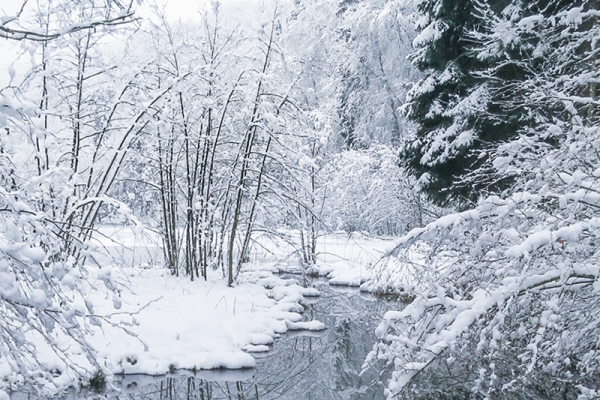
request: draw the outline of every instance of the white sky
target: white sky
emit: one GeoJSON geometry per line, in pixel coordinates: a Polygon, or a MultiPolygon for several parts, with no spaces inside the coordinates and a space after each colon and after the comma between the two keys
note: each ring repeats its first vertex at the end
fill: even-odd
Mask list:
{"type": "MultiPolygon", "coordinates": [[[[151,4],[165,4],[165,8],[168,18],[173,22],[181,20],[182,22],[193,23],[201,20],[199,10],[209,8],[212,0],[142,0],[142,4],[138,10],[138,15],[143,18],[147,18],[150,14],[151,4]]],[[[262,18],[258,15],[258,11],[266,4],[268,6],[273,4],[276,0],[221,0],[221,15],[226,15],[229,20],[243,21],[246,24],[251,24],[259,22],[262,18]]],[[[8,69],[15,59],[20,50],[21,44],[12,40],[0,39],[0,88],[6,86],[9,81],[9,76],[8,69]]],[[[15,0],[0,0],[0,18],[13,15],[17,12],[23,1],[15,0]]],[[[18,70],[20,61],[14,66],[18,70]]]]}
{"type": "MultiPolygon", "coordinates": [[[[180,20],[184,22],[192,22],[200,20],[199,10],[210,7],[211,0],[143,0],[141,14],[145,13],[151,3],[155,2],[159,4],[166,4],[166,9],[168,17],[173,21],[180,20]]],[[[274,0],[221,0],[221,8],[224,15],[239,17],[247,17],[255,13],[258,8],[265,3],[272,3],[274,0]]]]}

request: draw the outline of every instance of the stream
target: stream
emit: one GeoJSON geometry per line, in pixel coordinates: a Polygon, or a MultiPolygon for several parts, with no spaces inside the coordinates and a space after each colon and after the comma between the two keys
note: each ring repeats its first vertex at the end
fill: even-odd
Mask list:
{"type": "MultiPolygon", "coordinates": [[[[376,340],[374,331],[386,311],[400,307],[399,303],[376,299],[372,296],[361,293],[356,288],[332,287],[326,282],[317,280],[311,283],[321,292],[321,297],[306,299],[303,320],[319,320],[329,328],[323,332],[291,331],[277,338],[270,352],[254,354],[257,359],[256,368],[239,370],[201,370],[196,372],[181,370],[165,376],[136,375],[116,376],[110,387],[100,394],[86,391],[72,391],[55,400],[92,400],[108,399],[131,400],[219,400],[384,400],[384,385],[389,381],[389,374],[382,362],[360,374],[363,362],[376,340]]],[[[435,399],[451,400],[482,399],[480,395],[469,390],[477,376],[476,363],[467,360],[451,368],[446,365],[434,366],[416,382],[417,390],[407,397],[414,400],[435,399]]],[[[577,399],[577,391],[575,387],[562,385],[547,377],[541,376],[521,391],[500,394],[499,398],[506,400],[542,400],[559,398],[573,400],[577,399]]],[[[24,390],[11,395],[11,400],[39,399],[34,389],[30,392],[24,390]]]]}
{"type": "MultiPolygon", "coordinates": [[[[322,332],[288,332],[276,340],[271,351],[257,356],[257,368],[244,370],[190,371],[180,371],[167,376],[132,375],[115,378],[114,389],[108,388],[104,394],[74,392],[60,398],[77,400],[86,399],[167,399],[238,400],[303,399],[327,400],[331,399],[366,400],[384,399],[384,386],[388,376],[380,376],[383,365],[368,370],[361,376],[361,367],[375,340],[374,330],[387,309],[398,306],[360,293],[357,289],[330,287],[327,282],[316,281],[312,284],[323,294],[305,305],[304,320],[316,319],[326,324],[328,329],[322,332]]],[[[13,395],[12,400],[33,399],[37,396],[21,392],[18,396],[13,395]]]]}

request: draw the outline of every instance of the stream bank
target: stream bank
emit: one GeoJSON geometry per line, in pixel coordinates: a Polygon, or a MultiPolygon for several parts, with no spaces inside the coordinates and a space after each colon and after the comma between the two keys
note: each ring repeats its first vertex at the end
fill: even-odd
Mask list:
{"type": "MultiPolygon", "coordinates": [[[[320,298],[307,300],[304,304],[305,310],[303,314],[304,321],[320,320],[328,327],[322,332],[300,331],[290,331],[280,336],[272,346],[271,351],[261,354],[253,353],[257,360],[256,367],[252,369],[197,371],[179,371],[165,376],[135,375],[116,376],[111,387],[101,394],[83,391],[70,393],[60,398],[65,400],[102,399],[160,400],[191,399],[215,400],[219,399],[242,400],[308,399],[323,400],[345,399],[356,400],[384,400],[384,385],[388,377],[379,375],[383,365],[360,374],[363,363],[375,340],[374,330],[384,313],[394,305],[377,299],[354,288],[330,287],[327,282],[316,281],[312,284],[321,292],[320,298]]],[[[20,391],[10,398],[15,400],[34,399],[35,395],[20,391]]]]}

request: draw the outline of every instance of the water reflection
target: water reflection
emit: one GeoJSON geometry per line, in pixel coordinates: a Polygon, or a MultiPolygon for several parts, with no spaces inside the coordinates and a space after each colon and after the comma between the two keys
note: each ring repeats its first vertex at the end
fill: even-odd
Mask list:
{"type": "Polygon", "coordinates": [[[359,376],[362,364],[375,339],[373,331],[387,307],[385,303],[365,300],[355,291],[346,294],[320,288],[324,295],[319,302],[308,306],[305,312],[305,318],[322,320],[329,328],[322,337],[286,336],[275,346],[272,357],[261,359],[257,368],[260,372],[255,378],[258,387],[262,389],[259,393],[263,399],[383,399],[383,382],[372,372],[359,376]]]}
{"type": "Polygon", "coordinates": [[[191,399],[214,400],[220,399],[235,400],[305,399],[332,400],[373,400],[384,399],[383,391],[387,376],[378,376],[383,367],[370,370],[360,377],[361,367],[376,338],[373,332],[387,308],[398,307],[370,298],[365,298],[356,290],[340,290],[329,288],[326,283],[315,283],[323,295],[318,301],[305,305],[304,320],[318,319],[328,326],[327,330],[319,333],[305,332],[291,332],[278,339],[270,352],[258,357],[256,369],[236,371],[180,371],[174,375],[166,377],[135,375],[121,377],[114,381],[115,390],[102,394],[71,394],[65,399],[96,399],[167,400],[191,399]]]}
{"type": "MultiPolygon", "coordinates": [[[[154,377],[142,375],[124,376],[115,381],[115,390],[101,394],[72,394],[64,399],[183,400],[199,399],[206,400],[272,400],[276,399],[321,400],[384,400],[383,389],[389,377],[383,364],[376,366],[360,376],[361,365],[376,339],[373,332],[387,309],[398,309],[399,303],[380,301],[348,288],[329,288],[326,283],[316,282],[316,286],[323,294],[319,300],[305,305],[304,320],[318,319],[329,327],[325,332],[289,332],[276,341],[271,352],[258,356],[256,369],[230,371],[181,371],[167,377],[154,377]]],[[[477,340],[454,352],[451,363],[444,356],[417,376],[400,398],[414,400],[482,400],[485,396],[473,390],[486,359],[475,357],[477,340]]],[[[531,382],[518,391],[501,391],[490,398],[504,400],[577,399],[578,392],[575,387],[535,373],[525,378],[531,382]]],[[[515,379],[511,367],[514,354],[506,354],[504,366],[498,366],[499,379],[515,379]]],[[[12,399],[38,399],[32,396],[12,399]]]]}

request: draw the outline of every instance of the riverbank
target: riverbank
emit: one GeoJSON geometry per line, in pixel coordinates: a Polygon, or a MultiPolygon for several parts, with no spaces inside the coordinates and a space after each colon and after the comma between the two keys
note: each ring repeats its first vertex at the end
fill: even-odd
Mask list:
{"type": "MultiPolygon", "coordinates": [[[[89,333],[85,340],[97,351],[97,361],[105,375],[120,374],[164,374],[175,369],[206,370],[223,368],[230,369],[253,368],[256,363],[252,353],[268,351],[275,338],[289,330],[321,330],[326,328],[320,321],[302,322],[303,304],[306,298],[318,296],[318,290],[302,287],[293,280],[284,280],[266,271],[247,273],[240,277],[240,282],[231,288],[221,279],[206,281],[173,276],[165,268],[122,268],[111,266],[101,268],[88,267],[90,289],[87,300],[93,304],[95,319],[87,318],[89,333]],[[118,300],[104,286],[108,275],[112,283],[121,289],[118,300]]],[[[79,384],[79,376],[62,361],[35,331],[25,333],[27,340],[34,344],[41,369],[35,381],[40,386],[40,396],[50,395],[66,387],[79,384]]],[[[82,354],[81,347],[75,346],[72,340],[58,336],[56,345],[70,347],[66,353],[78,366],[92,372],[96,369],[82,354]]],[[[5,360],[0,359],[1,390],[9,391],[23,384],[23,380],[5,360]]]]}
{"type": "MultiPolygon", "coordinates": [[[[169,270],[156,265],[159,253],[156,238],[147,233],[142,236],[125,228],[103,227],[102,238],[98,243],[105,255],[96,257],[103,268],[88,266],[85,281],[87,301],[94,308],[85,322],[88,333],[85,339],[97,352],[97,366],[86,359],[80,346],[57,333],[55,346],[61,346],[80,370],[86,369],[90,373],[84,380],[59,357],[35,331],[25,332],[27,340],[35,345],[40,370],[35,379],[40,389],[40,396],[46,396],[69,386],[84,384],[94,373],[110,377],[116,374],[144,374],[157,375],[180,369],[197,370],[253,368],[256,364],[254,355],[269,351],[276,337],[290,330],[322,330],[327,327],[317,319],[302,318],[308,298],[320,295],[317,290],[302,288],[300,275],[295,279],[282,279],[276,274],[292,270],[299,272],[297,252],[290,240],[261,238],[261,245],[256,247],[233,288],[227,286],[219,271],[210,271],[208,281],[172,276],[169,270]],[[107,282],[118,289],[118,296],[106,288],[107,282]]],[[[362,235],[333,234],[321,237],[318,243],[318,263],[315,269],[304,273],[326,276],[331,285],[358,286],[369,282],[370,265],[379,260],[389,246],[390,240],[370,238],[362,235]]],[[[25,382],[4,359],[0,359],[0,390],[11,391],[25,382]]],[[[83,304],[74,304],[74,308],[87,309],[83,304]]]]}
{"type": "MultiPolygon", "coordinates": [[[[90,389],[72,389],[66,392],[64,399],[80,400],[95,398],[115,399],[204,398],[259,398],[263,400],[292,400],[304,398],[315,398],[323,400],[338,400],[341,392],[348,400],[381,400],[385,399],[383,383],[388,377],[379,375],[384,365],[362,372],[365,356],[372,348],[375,337],[372,327],[376,325],[392,304],[377,300],[372,296],[362,293],[358,289],[330,286],[324,279],[311,279],[309,284],[322,292],[318,298],[305,298],[303,321],[320,320],[328,327],[323,331],[289,331],[276,339],[268,352],[252,354],[256,359],[256,365],[254,369],[221,370],[179,370],[163,375],[130,374],[114,376],[103,392],[98,393],[90,389]]],[[[30,388],[12,395],[12,400],[25,400],[37,396],[30,388]]]]}

